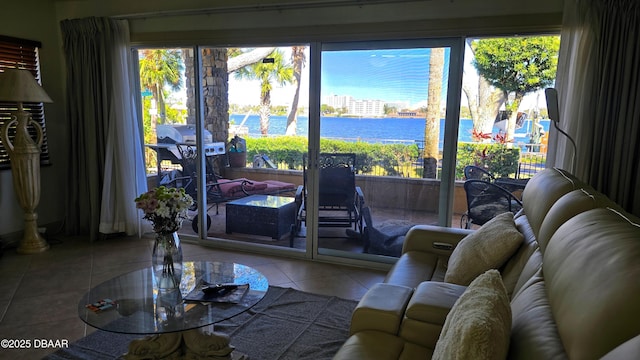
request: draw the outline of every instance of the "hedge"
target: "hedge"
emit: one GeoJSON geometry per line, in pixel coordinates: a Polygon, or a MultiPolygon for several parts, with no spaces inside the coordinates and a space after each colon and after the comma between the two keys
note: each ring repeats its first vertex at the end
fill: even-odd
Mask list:
{"type": "MultiPolygon", "coordinates": [[[[353,142],[330,139],[320,139],[320,152],[335,153],[355,153],[357,158],[356,167],[357,173],[362,174],[381,173],[388,176],[408,176],[397,169],[410,167],[414,169],[412,176],[419,178],[422,170],[419,159],[420,151],[417,144],[384,144],[360,142],[353,142]]],[[[456,175],[457,179],[463,179],[463,170],[465,165],[475,165],[484,167],[497,176],[513,176],[517,171],[520,154],[520,148],[509,148],[500,144],[489,144],[461,143],[458,147],[458,160],[456,168],[456,175]]],[[[303,157],[307,152],[308,142],[306,137],[298,136],[280,136],[282,137],[246,138],[247,158],[250,163],[255,155],[266,155],[280,168],[295,169],[300,170],[303,166],[303,157]]]]}

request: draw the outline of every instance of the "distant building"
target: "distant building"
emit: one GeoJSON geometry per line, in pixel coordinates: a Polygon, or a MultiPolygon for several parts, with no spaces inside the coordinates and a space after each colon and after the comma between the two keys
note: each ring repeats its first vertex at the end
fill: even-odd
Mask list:
{"type": "Polygon", "coordinates": [[[348,109],[349,105],[349,103],[353,101],[353,97],[346,95],[330,95],[325,97],[323,100],[323,103],[327,105],[336,109],[344,108],[348,109]]]}
{"type": "Polygon", "coordinates": [[[384,108],[385,102],[381,100],[357,99],[347,95],[330,95],[323,98],[323,103],[336,109],[346,108],[348,115],[368,117],[375,117],[384,116],[384,108]]]}
{"type": "Polygon", "coordinates": [[[348,110],[350,115],[367,116],[374,116],[372,117],[384,116],[384,108],[385,102],[381,100],[355,100],[349,104],[348,110]]]}

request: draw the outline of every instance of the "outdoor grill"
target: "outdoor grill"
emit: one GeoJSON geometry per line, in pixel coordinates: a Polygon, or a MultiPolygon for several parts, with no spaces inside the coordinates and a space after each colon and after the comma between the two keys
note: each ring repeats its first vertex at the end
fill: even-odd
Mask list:
{"type": "MultiPolygon", "coordinates": [[[[198,150],[196,143],[196,130],[194,125],[157,125],[156,129],[157,137],[157,144],[146,144],[147,147],[157,152],[157,165],[158,185],[165,184],[176,176],[174,175],[178,170],[174,167],[163,168],[161,163],[166,160],[178,166],[185,167],[185,160],[192,161],[194,156],[198,150]],[[183,159],[181,152],[182,151],[187,159],[183,159]]],[[[208,166],[213,163],[215,157],[226,153],[225,142],[213,142],[212,134],[208,131],[204,129],[204,142],[203,146],[208,166]]],[[[184,175],[189,176],[190,174],[184,175]]]]}
{"type": "MultiPolygon", "coordinates": [[[[158,152],[159,156],[159,161],[165,160],[169,160],[173,163],[180,163],[181,157],[177,148],[174,144],[196,145],[196,130],[194,125],[157,125],[156,129],[158,142],[158,150],[165,150],[158,152]]],[[[205,129],[204,132],[204,150],[205,156],[223,155],[226,151],[224,142],[212,142],[213,138],[211,133],[205,129]]]]}
{"type": "MultiPolygon", "coordinates": [[[[157,125],[156,129],[158,141],[160,143],[173,143],[196,144],[196,130],[194,125],[186,124],[188,125],[157,125]]],[[[206,128],[204,131],[204,143],[212,143],[213,140],[212,135],[206,128]]]]}

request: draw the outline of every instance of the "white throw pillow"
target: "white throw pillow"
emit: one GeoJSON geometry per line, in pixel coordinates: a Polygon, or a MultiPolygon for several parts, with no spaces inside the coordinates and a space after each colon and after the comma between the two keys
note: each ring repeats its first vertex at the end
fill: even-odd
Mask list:
{"type": "Polygon", "coordinates": [[[490,269],[498,269],[512,256],[524,240],[523,236],[517,229],[514,222],[514,215],[510,211],[497,216],[461,240],[454,250],[448,262],[448,267],[445,276],[445,282],[466,286],[479,275],[490,269]]]}
{"type": "Polygon", "coordinates": [[[497,270],[491,269],[475,279],[456,302],[447,316],[441,333],[434,350],[432,360],[449,360],[453,359],[462,360],[501,360],[507,358],[510,339],[512,316],[508,296],[500,274],[497,270]]]}

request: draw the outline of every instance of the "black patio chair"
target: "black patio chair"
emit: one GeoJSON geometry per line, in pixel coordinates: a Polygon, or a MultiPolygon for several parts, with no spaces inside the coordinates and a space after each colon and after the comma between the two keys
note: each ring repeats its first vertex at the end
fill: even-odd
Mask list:
{"type": "Polygon", "coordinates": [[[469,230],[473,224],[481,226],[496,216],[506,212],[512,212],[514,214],[522,208],[522,202],[515,197],[511,192],[493,183],[481,180],[472,180],[465,181],[464,187],[466,194],[467,204],[468,210],[461,217],[461,226],[469,230]]]}
{"type": "MultiPolygon", "coordinates": [[[[284,195],[292,196],[296,190],[296,184],[272,180],[258,181],[244,178],[226,179],[219,176],[216,170],[215,157],[206,157],[206,179],[205,192],[207,204],[207,213],[206,218],[207,230],[211,227],[212,220],[208,212],[215,206],[217,216],[219,213],[219,204],[253,195],[284,195]]],[[[197,150],[195,144],[176,144],[179,151],[182,170],[165,185],[172,187],[180,187],[195,200],[190,210],[196,211],[198,207],[197,198],[197,174],[196,170],[197,150]]],[[[198,214],[192,217],[192,230],[198,234],[198,214]]]]}
{"type": "Polygon", "coordinates": [[[464,169],[464,175],[466,180],[482,180],[486,181],[491,182],[495,181],[495,178],[493,174],[485,169],[474,165],[467,165],[464,169]]]}
{"type": "MultiPolygon", "coordinates": [[[[362,233],[362,209],[364,205],[364,196],[362,190],[355,183],[355,173],[356,155],[352,153],[320,153],[318,162],[319,172],[319,196],[318,201],[319,209],[318,227],[353,227],[355,231],[362,233]]],[[[295,226],[294,233],[298,233],[304,221],[306,225],[307,203],[307,160],[305,155],[303,159],[303,185],[299,186],[296,195],[296,202],[298,206],[298,214],[295,226]]]]}

